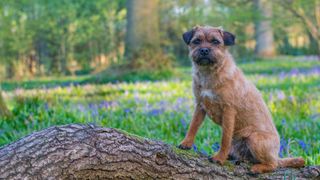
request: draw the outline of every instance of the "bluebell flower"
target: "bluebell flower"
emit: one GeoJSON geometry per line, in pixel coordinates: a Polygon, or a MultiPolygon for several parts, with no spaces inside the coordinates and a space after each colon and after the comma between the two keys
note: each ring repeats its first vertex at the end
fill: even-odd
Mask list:
{"type": "Polygon", "coordinates": [[[320,72],[320,66],[318,66],[313,68],[312,67],[310,74],[313,74],[317,75],[318,74],[319,76],[320,72]]]}
{"type": "Polygon", "coordinates": [[[269,101],[273,101],[273,94],[271,92],[269,96],[269,101]]]}
{"type": "Polygon", "coordinates": [[[131,111],[131,109],[129,108],[125,108],[124,111],[126,114],[130,113],[131,111]]]}
{"type": "Polygon", "coordinates": [[[208,156],[208,153],[202,148],[201,147],[200,153],[206,156],[208,156]]]}
{"type": "Polygon", "coordinates": [[[299,73],[299,69],[295,68],[294,68],[289,72],[290,76],[297,76],[299,73]]]}
{"type": "Polygon", "coordinates": [[[279,156],[281,158],[285,157],[284,156],[283,153],[284,155],[284,149],[283,145],[280,145],[279,156]]]}
{"type": "Polygon", "coordinates": [[[277,95],[278,100],[281,100],[285,99],[285,95],[283,91],[279,91],[278,90],[277,95]]]}
{"type": "Polygon", "coordinates": [[[214,142],[216,143],[212,144],[211,148],[212,148],[214,152],[218,152],[220,148],[220,146],[218,142],[214,142]]]}
{"type": "Polygon", "coordinates": [[[98,113],[97,109],[93,110],[91,112],[92,117],[97,117],[99,115],[99,111],[98,113]]]}
{"type": "Polygon", "coordinates": [[[192,144],[192,148],[194,151],[198,151],[198,149],[196,145],[194,144],[192,144]]]}
{"type": "Polygon", "coordinates": [[[295,122],[293,127],[295,127],[293,128],[297,131],[300,131],[301,127],[300,129],[301,124],[297,122],[295,122]]]}
{"type": "Polygon", "coordinates": [[[279,73],[279,79],[281,79],[281,80],[285,78],[286,77],[286,73],[282,71],[283,72],[279,73]]]}
{"type": "Polygon", "coordinates": [[[287,148],[288,144],[287,141],[283,138],[281,138],[280,141],[280,148],[279,155],[281,158],[285,155],[284,154],[288,147],[287,148]]]}
{"type": "Polygon", "coordinates": [[[187,124],[185,120],[183,119],[184,118],[180,119],[180,121],[184,129],[188,128],[187,127],[187,124]]]}
{"type": "Polygon", "coordinates": [[[78,103],[77,108],[80,112],[85,112],[86,111],[85,107],[81,104],[79,104],[78,103]]]}
{"type": "Polygon", "coordinates": [[[99,108],[103,108],[103,107],[107,109],[108,108],[111,106],[112,106],[112,102],[110,101],[102,101],[99,106],[101,107],[99,108]]]}
{"type": "Polygon", "coordinates": [[[152,109],[151,112],[150,110],[148,114],[153,116],[157,116],[163,113],[163,110],[161,109],[152,109]]]}
{"type": "Polygon", "coordinates": [[[88,105],[89,109],[94,110],[95,109],[95,105],[91,103],[88,105]]]}
{"type": "Polygon", "coordinates": [[[320,113],[316,114],[314,114],[310,116],[311,120],[316,121],[320,119],[320,113]]]}
{"type": "Polygon", "coordinates": [[[290,95],[289,98],[290,102],[293,102],[295,99],[296,98],[292,95],[290,95]]]}
{"type": "Polygon", "coordinates": [[[307,152],[308,148],[307,150],[307,144],[302,140],[298,140],[298,143],[305,152],[307,152]]]}

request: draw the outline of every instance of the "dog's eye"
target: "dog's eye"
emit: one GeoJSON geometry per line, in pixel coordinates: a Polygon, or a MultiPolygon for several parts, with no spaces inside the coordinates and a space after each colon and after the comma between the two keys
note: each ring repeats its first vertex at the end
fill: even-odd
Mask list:
{"type": "Polygon", "coordinates": [[[192,43],[197,45],[201,43],[201,40],[199,39],[195,39],[192,43]]]}
{"type": "Polygon", "coordinates": [[[216,45],[220,44],[220,41],[216,40],[215,38],[213,41],[212,39],[212,43],[216,45]]]}

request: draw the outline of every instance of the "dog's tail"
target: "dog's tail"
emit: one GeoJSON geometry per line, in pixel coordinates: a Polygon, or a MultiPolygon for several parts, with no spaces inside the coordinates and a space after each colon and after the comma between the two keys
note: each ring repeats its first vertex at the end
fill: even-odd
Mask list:
{"type": "Polygon", "coordinates": [[[303,167],[305,164],[305,160],[303,158],[299,157],[297,158],[282,158],[278,160],[278,166],[281,167],[289,167],[296,168],[303,167]]]}

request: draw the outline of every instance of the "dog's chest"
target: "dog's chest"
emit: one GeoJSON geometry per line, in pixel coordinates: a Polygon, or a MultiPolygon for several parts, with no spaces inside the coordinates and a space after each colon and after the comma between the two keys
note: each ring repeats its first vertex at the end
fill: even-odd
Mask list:
{"type": "Polygon", "coordinates": [[[222,116],[221,100],[219,94],[215,93],[212,89],[201,89],[200,92],[200,99],[202,108],[206,111],[207,114],[215,123],[220,124],[221,124],[221,114],[222,116]]]}
{"type": "Polygon", "coordinates": [[[201,89],[200,91],[200,95],[202,100],[210,101],[210,102],[214,103],[219,101],[219,97],[218,94],[213,91],[214,90],[208,89],[201,89]]]}

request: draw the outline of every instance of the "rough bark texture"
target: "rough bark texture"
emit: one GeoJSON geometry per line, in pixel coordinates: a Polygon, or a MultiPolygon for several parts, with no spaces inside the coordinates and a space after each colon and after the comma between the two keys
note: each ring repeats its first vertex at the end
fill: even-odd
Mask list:
{"type": "Polygon", "coordinates": [[[160,48],[160,42],[159,35],[160,37],[159,29],[159,25],[158,8],[159,0],[152,0],[148,1],[144,0],[131,0],[127,2],[127,26],[126,41],[125,45],[126,45],[125,55],[129,60],[133,60],[131,56],[138,56],[139,53],[145,53],[140,49],[145,47],[156,49],[160,48]]]}
{"type": "Polygon", "coordinates": [[[255,0],[254,3],[255,8],[256,8],[260,15],[256,21],[255,22],[255,40],[256,38],[255,54],[259,57],[272,57],[275,55],[275,51],[272,27],[271,23],[272,13],[272,8],[271,1],[269,0],[255,0]]]}
{"type": "Polygon", "coordinates": [[[228,164],[223,167],[209,162],[206,157],[190,152],[179,150],[171,146],[158,141],[150,140],[125,133],[115,129],[97,127],[92,125],[72,125],[53,127],[34,133],[19,140],[13,143],[0,148],[0,179],[116,179],[221,179],[285,179],[295,177],[299,179],[310,178],[319,179],[320,170],[319,166],[306,167],[301,169],[279,169],[275,172],[269,174],[253,175],[248,174],[248,165],[243,163],[239,165],[228,164]]]}

